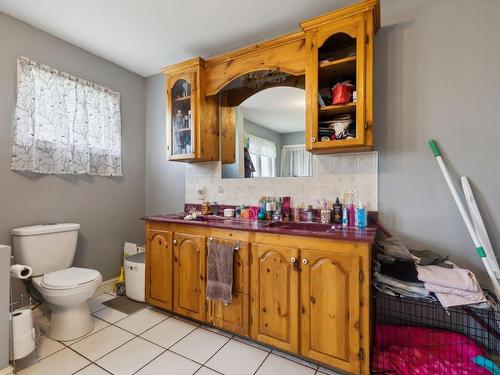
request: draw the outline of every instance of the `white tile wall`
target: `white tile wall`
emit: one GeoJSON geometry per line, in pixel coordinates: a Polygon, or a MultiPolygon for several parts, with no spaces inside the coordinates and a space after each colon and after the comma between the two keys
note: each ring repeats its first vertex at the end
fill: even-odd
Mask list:
{"type": "Polygon", "coordinates": [[[316,208],[318,198],[322,198],[332,201],[346,190],[355,190],[367,209],[375,211],[378,209],[378,152],[370,152],[366,153],[360,153],[314,156],[314,173],[313,177],[280,178],[230,179],[221,179],[221,162],[214,162],[190,164],[186,165],[186,203],[200,203],[197,191],[198,187],[205,187],[207,191],[207,199],[222,204],[256,204],[261,196],[292,196],[292,206],[313,204],[316,208]]]}

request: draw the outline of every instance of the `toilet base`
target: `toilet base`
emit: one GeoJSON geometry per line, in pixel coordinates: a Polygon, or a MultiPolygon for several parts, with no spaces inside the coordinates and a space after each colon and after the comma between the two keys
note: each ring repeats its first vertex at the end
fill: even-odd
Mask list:
{"type": "Polygon", "coordinates": [[[48,304],[49,309],[51,312],[49,327],[46,335],[51,338],[58,341],[68,341],[80,338],[91,332],[94,328],[94,322],[90,313],[87,301],[83,302],[83,303],[62,308],[56,305],[48,304]]]}

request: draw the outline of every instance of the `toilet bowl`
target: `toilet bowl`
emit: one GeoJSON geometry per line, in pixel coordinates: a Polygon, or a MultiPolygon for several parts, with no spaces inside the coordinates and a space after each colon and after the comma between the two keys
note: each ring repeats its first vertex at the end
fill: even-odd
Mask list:
{"type": "Polygon", "coordinates": [[[46,333],[51,338],[62,341],[74,340],[85,335],[93,330],[94,325],[87,302],[95,293],[103,281],[101,274],[95,270],[75,267],[71,267],[75,254],[80,225],[75,223],[62,223],[58,224],[37,225],[12,229],[14,255],[17,263],[32,266],[33,272],[32,283],[42,296],[45,303],[51,313],[49,327],[46,333]]]}
{"type": "Polygon", "coordinates": [[[47,304],[51,314],[50,319],[50,325],[46,335],[54,340],[65,341],[72,340],[84,336],[93,330],[94,324],[89,309],[87,300],[91,298],[102,283],[102,276],[98,271],[82,268],[72,267],[70,268],[46,274],[32,279],[34,286],[40,293],[47,304]]]}

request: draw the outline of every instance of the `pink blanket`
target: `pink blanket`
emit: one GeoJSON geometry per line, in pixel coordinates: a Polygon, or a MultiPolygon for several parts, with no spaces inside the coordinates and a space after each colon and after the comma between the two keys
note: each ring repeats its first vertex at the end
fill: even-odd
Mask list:
{"type": "Polygon", "coordinates": [[[436,375],[491,375],[490,372],[472,362],[473,357],[486,354],[474,341],[459,333],[449,331],[425,328],[387,325],[376,324],[376,344],[373,354],[373,368],[377,370],[384,370],[390,373],[401,375],[431,374],[436,375]]]}

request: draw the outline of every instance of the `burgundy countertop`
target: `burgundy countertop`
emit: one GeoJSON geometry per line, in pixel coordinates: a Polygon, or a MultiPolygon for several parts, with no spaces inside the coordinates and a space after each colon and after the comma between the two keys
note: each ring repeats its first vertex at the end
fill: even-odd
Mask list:
{"type": "Polygon", "coordinates": [[[175,214],[157,215],[144,217],[143,220],[160,221],[179,224],[194,225],[227,229],[268,233],[272,233],[284,235],[290,235],[316,237],[338,240],[374,243],[377,228],[373,226],[369,226],[365,229],[336,227],[331,224],[326,224],[303,222],[281,222],[259,221],[251,221],[232,218],[226,218],[219,216],[204,216],[195,220],[184,220],[184,213],[175,214]]]}

